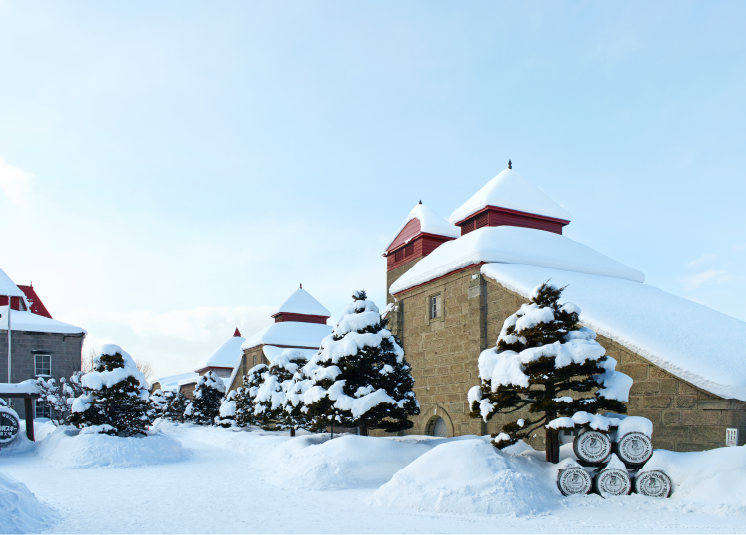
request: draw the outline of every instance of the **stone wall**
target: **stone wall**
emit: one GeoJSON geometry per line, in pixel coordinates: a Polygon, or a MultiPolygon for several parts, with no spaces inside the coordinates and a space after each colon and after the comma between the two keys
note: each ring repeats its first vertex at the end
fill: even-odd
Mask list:
{"type": "Polygon", "coordinates": [[[416,264],[425,257],[420,257],[413,260],[390,271],[387,271],[386,278],[386,286],[387,304],[393,302],[394,298],[391,295],[388,290],[393,283],[399,278],[407,271],[416,265],[416,264]]]}
{"type": "MultiPolygon", "coordinates": [[[[408,363],[412,364],[416,395],[421,407],[421,415],[414,418],[414,426],[407,434],[427,434],[438,417],[444,419],[450,435],[497,433],[505,423],[529,415],[520,412],[494,418],[487,424],[469,417],[467,393],[472,386],[479,384],[477,361],[482,350],[495,345],[504,320],[528,300],[496,283],[481,276],[476,266],[453,274],[398,296],[399,309],[390,316],[389,324],[402,341],[408,363]],[[431,321],[428,316],[428,297],[439,293],[442,297],[442,317],[431,321]]],[[[726,427],[738,428],[741,444],[746,440],[746,402],[721,399],[676,378],[620,345],[600,335],[597,340],[617,362],[617,369],[634,379],[627,414],[648,417],[654,424],[654,447],[679,451],[694,451],[724,446],[726,427]]],[[[535,449],[544,449],[544,430],[540,428],[528,441],[535,449]]]]}
{"type": "MultiPolygon", "coordinates": [[[[35,354],[45,354],[51,356],[51,377],[58,381],[62,377],[69,378],[74,371],[80,371],[83,337],[79,335],[66,335],[54,333],[43,333],[23,331],[12,331],[12,362],[11,379],[13,383],[35,378],[35,354]]],[[[8,352],[7,343],[7,330],[0,330],[0,383],[8,382],[7,365],[8,352]]],[[[13,408],[23,417],[25,413],[22,399],[14,399],[12,402],[13,408]]]]}
{"type": "Polygon", "coordinates": [[[254,357],[256,360],[256,364],[269,364],[263,352],[263,344],[252,348],[245,349],[240,362],[238,371],[235,376],[232,384],[226,385],[228,393],[231,390],[235,390],[243,385],[243,377],[254,365],[254,357]]]}

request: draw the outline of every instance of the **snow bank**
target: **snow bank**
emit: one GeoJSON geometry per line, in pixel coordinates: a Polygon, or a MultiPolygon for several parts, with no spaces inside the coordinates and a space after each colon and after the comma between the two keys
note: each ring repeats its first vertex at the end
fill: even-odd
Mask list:
{"type": "Polygon", "coordinates": [[[57,513],[48,505],[39,501],[33,493],[22,483],[4,473],[0,472],[0,533],[4,534],[11,533],[37,533],[50,529],[57,518],[57,513]]]}
{"type": "Polygon", "coordinates": [[[721,448],[702,452],[681,453],[662,450],[655,450],[652,457],[645,465],[641,471],[662,470],[669,476],[674,484],[674,490],[671,497],[674,501],[679,501],[697,505],[698,510],[705,512],[713,512],[721,514],[736,513],[746,514],[746,446],[721,448]]]}
{"type": "Polygon", "coordinates": [[[58,468],[132,468],[178,462],[187,459],[190,454],[179,441],[163,434],[158,433],[143,437],[118,437],[101,434],[82,434],[70,426],[61,426],[37,443],[37,454],[58,468]]]}
{"type": "Polygon", "coordinates": [[[494,263],[519,264],[559,269],[575,272],[607,276],[639,282],[644,282],[644,273],[628,267],[584,245],[561,235],[534,229],[504,226],[480,228],[457,239],[443,244],[409,270],[392,284],[389,291],[392,295],[465,267],[481,263],[494,263]]]}
{"type": "Polygon", "coordinates": [[[569,221],[571,220],[571,215],[554,201],[544,192],[513,169],[505,169],[491,180],[461,206],[454,211],[449,218],[450,223],[456,224],[487,206],[494,206],[569,221]]]}
{"type": "MultiPolygon", "coordinates": [[[[709,392],[727,399],[733,398],[746,401],[746,362],[744,358],[743,341],[746,337],[746,323],[683,298],[665,292],[649,285],[613,278],[526,265],[489,264],[480,268],[483,274],[510,289],[528,298],[535,287],[551,278],[552,284],[559,287],[567,286],[562,297],[581,307],[583,324],[640,355],[673,375],[709,392]]],[[[432,256],[448,244],[443,244],[432,256]]],[[[413,270],[424,263],[424,259],[413,270]]]]}
{"type": "Polygon", "coordinates": [[[556,486],[556,467],[528,458],[506,454],[480,439],[449,442],[439,445],[396,473],[390,481],[382,486],[367,500],[369,504],[384,506],[445,513],[466,513],[527,515],[541,513],[557,507],[563,498],[556,486]]]}

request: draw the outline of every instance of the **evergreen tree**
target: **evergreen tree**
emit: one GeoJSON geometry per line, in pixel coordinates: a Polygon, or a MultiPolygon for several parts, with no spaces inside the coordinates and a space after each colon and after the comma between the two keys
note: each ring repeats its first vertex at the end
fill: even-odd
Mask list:
{"type": "Polygon", "coordinates": [[[117,345],[107,344],[100,349],[93,362],[94,370],[80,377],[80,384],[84,393],[73,401],[69,422],[79,428],[96,426],[98,432],[117,436],[145,435],[147,426],[152,422],[153,414],[149,398],[148,385],[143,375],[138,369],[133,359],[117,345]]]}
{"type": "Polygon", "coordinates": [[[183,423],[184,421],[184,413],[190,401],[183,393],[179,392],[166,391],[165,396],[168,402],[164,417],[173,421],[183,423]]]}
{"type": "Polygon", "coordinates": [[[236,403],[235,399],[237,394],[236,390],[231,390],[222,401],[219,410],[219,414],[214,421],[216,425],[227,428],[235,426],[236,424],[235,418],[236,414],[236,403]]]}
{"type": "Polygon", "coordinates": [[[168,394],[163,392],[161,389],[156,389],[150,397],[151,404],[154,411],[154,418],[166,418],[166,413],[168,412],[169,398],[168,394]]]}
{"type": "Polygon", "coordinates": [[[285,349],[281,354],[275,357],[270,367],[262,376],[262,382],[256,390],[256,395],[253,399],[254,405],[254,414],[264,429],[290,429],[291,436],[295,436],[295,430],[308,424],[307,419],[302,411],[302,407],[289,403],[287,392],[294,387],[294,378],[301,368],[308,363],[303,352],[297,349],[285,349]]]}
{"type": "Polygon", "coordinates": [[[199,378],[198,382],[193,394],[194,398],[187,406],[184,412],[185,418],[199,425],[213,425],[215,421],[215,417],[218,416],[221,403],[225,393],[226,388],[221,378],[214,371],[209,371],[199,378]]]}
{"type": "Polygon", "coordinates": [[[268,369],[265,364],[259,364],[250,369],[248,373],[242,377],[243,386],[237,389],[234,399],[236,403],[236,414],[235,416],[236,426],[243,427],[250,425],[262,425],[262,422],[256,418],[254,411],[255,399],[259,388],[268,369]]]}
{"type": "Polygon", "coordinates": [[[386,320],[382,319],[378,309],[362,290],[353,293],[353,302],[342,313],[332,333],[323,340],[319,351],[304,368],[304,372],[309,378],[309,383],[305,385],[304,403],[317,428],[324,426],[329,423],[347,427],[359,426],[362,435],[367,435],[369,429],[381,429],[388,432],[393,432],[412,428],[413,422],[408,418],[421,412],[413,390],[414,380],[398,340],[386,327],[386,320]]]}
{"type": "MultiPolygon", "coordinates": [[[[523,411],[529,414],[503,426],[503,433],[493,436],[493,444],[500,449],[530,436],[532,432],[560,416],[570,416],[579,411],[595,412],[605,410],[620,413],[626,412],[625,404],[632,381],[628,376],[613,371],[617,361],[605,356],[605,349],[595,341],[596,333],[578,324],[580,309],[571,303],[559,304],[563,289],[546,283],[534,289],[530,302],[521,306],[519,310],[505,320],[496,347],[482,352],[479,359],[481,385],[472,388],[468,395],[472,417],[481,417],[488,422],[494,415],[523,411]]],[[[557,430],[545,428],[547,462],[559,463],[559,439],[557,430]]]]}

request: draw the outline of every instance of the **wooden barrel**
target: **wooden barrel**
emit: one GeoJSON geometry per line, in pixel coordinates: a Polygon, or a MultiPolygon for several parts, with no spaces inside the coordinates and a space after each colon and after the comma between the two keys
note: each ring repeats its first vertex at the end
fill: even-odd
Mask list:
{"type": "Polygon", "coordinates": [[[652,440],[645,434],[638,432],[630,432],[618,439],[614,444],[614,452],[627,467],[640,467],[646,463],[652,456],[653,452],[652,440]]]}
{"type": "Polygon", "coordinates": [[[633,486],[636,493],[646,496],[664,498],[669,498],[673,486],[669,477],[663,471],[657,470],[652,470],[640,473],[635,477],[633,486]]]}
{"type": "Polygon", "coordinates": [[[628,495],[631,491],[632,487],[632,482],[626,470],[620,469],[602,469],[597,473],[593,479],[593,487],[595,492],[603,496],[605,495],[620,496],[628,495]]]}
{"type": "Polygon", "coordinates": [[[581,432],[573,441],[573,450],[579,461],[590,466],[594,466],[601,465],[610,456],[612,449],[612,445],[608,435],[594,430],[589,429],[581,432]]]}
{"type": "Polygon", "coordinates": [[[592,481],[590,476],[586,470],[578,467],[563,469],[559,470],[557,482],[558,487],[562,494],[566,496],[582,494],[587,494],[591,491],[592,485],[592,481]]]}

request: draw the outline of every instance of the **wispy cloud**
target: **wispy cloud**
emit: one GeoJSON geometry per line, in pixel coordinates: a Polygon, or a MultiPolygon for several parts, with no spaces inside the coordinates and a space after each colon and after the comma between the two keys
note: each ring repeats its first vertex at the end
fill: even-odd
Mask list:
{"type": "Polygon", "coordinates": [[[0,156],[0,188],[11,202],[19,206],[26,206],[35,176],[31,173],[25,171],[9,164],[0,156]]]}
{"type": "Polygon", "coordinates": [[[727,282],[733,279],[729,275],[727,270],[723,269],[716,269],[712,268],[694,275],[683,277],[683,280],[687,288],[691,290],[699,288],[703,284],[709,281],[717,280],[719,282],[727,282]]]}
{"type": "Polygon", "coordinates": [[[710,253],[705,253],[699,258],[688,263],[687,267],[691,268],[714,260],[719,257],[710,253]]]}
{"type": "Polygon", "coordinates": [[[746,249],[746,244],[741,244],[743,245],[737,245],[732,247],[733,251],[740,251],[746,249]]]}

